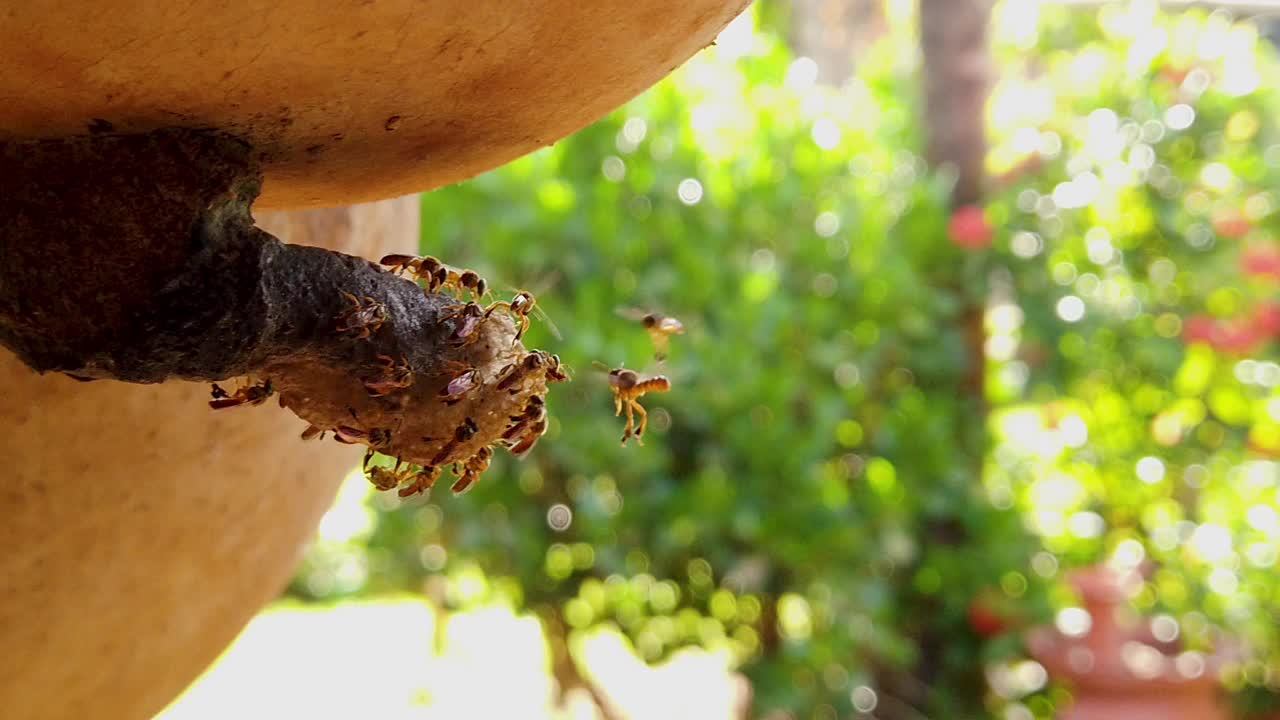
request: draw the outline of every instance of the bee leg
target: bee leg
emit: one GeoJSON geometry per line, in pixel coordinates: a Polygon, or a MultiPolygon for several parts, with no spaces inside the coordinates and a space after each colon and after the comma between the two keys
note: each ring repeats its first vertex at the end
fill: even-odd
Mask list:
{"type": "Polygon", "coordinates": [[[636,412],[640,417],[639,425],[634,435],[639,445],[643,445],[642,436],[644,433],[647,426],[647,413],[638,402],[634,402],[633,405],[636,412]]]}
{"type": "Polygon", "coordinates": [[[634,401],[626,401],[626,415],[627,419],[621,444],[625,446],[628,439],[632,437],[634,424],[633,413],[633,409],[634,401]]]}

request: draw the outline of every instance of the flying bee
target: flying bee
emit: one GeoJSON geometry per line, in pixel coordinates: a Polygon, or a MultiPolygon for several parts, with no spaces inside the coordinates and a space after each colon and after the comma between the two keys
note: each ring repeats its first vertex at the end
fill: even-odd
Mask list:
{"type": "MultiPolygon", "coordinates": [[[[608,381],[615,400],[615,416],[621,416],[625,409],[627,420],[621,442],[624,447],[630,437],[635,437],[638,445],[643,445],[642,436],[647,426],[647,413],[639,403],[639,399],[648,393],[669,392],[672,386],[670,379],[663,375],[645,376],[631,370],[620,367],[608,371],[608,381]],[[640,417],[638,427],[633,418],[637,413],[640,417]]],[[[597,367],[604,367],[596,363],[597,367]]]]}
{"type": "Polygon", "coordinates": [[[379,330],[387,318],[387,312],[385,306],[372,297],[366,296],[362,300],[354,295],[344,291],[340,291],[344,298],[350,302],[352,307],[339,315],[336,330],[341,333],[356,332],[356,339],[368,339],[379,330]]]}
{"type": "Polygon", "coordinates": [[[675,317],[659,313],[632,308],[622,308],[617,311],[621,316],[641,323],[650,336],[655,352],[655,359],[659,362],[665,361],[670,345],[670,336],[675,335],[681,335],[685,333],[685,325],[675,317]]]}
{"type": "Polygon", "coordinates": [[[275,392],[271,380],[267,379],[261,383],[240,388],[228,396],[225,390],[214,384],[212,394],[216,398],[209,401],[210,407],[215,410],[229,408],[247,404],[252,406],[261,405],[275,392]]]}
{"type": "Polygon", "coordinates": [[[513,340],[513,345],[521,339],[531,324],[530,314],[536,314],[538,318],[546,324],[548,328],[557,339],[562,339],[559,330],[546,314],[537,304],[536,298],[532,293],[525,291],[517,291],[510,302],[494,302],[487,307],[484,312],[484,317],[488,318],[493,312],[499,309],[506,309],[514,320],[518,321],[519,327],[513,340]]]}
{"type": "Polygon", "coordinates": [[[451,488],[453,494],[461,494],[468,490],[488,468],[493,456],[492,447],[484,446],[477,453],[462,463],[462,472],[451,488]]]}
{"type": "Polygon", "coordinates": [[[469,302],[464,305],[453,306],[445,309],[439,317],[439,321],[455,320],[454,329],[449,337],[457,344],[465,344],[475,339],[475,332],[479,327],[482,320],[486,317],[481,306],[473,302],[469,302]]]}
{"type": "Polygon", "coordinates": [[[479,370],[472,368],[452,378],[445,388],[441,390],[440,394],[446,405],[452,405],[460,401],[465,394],[469,392],[479,384],[479,370]]]}
{"type": "Polygon", "coordinates": [[[384,365],[377,377],[363,379],[363,384],[368,391],[371,397],[381,397],[396,391],[410,387],[413,383],[414,379],[413,371],[403,358],[398,365],[392,357],[380,354],[376,356],[384,365]]]}

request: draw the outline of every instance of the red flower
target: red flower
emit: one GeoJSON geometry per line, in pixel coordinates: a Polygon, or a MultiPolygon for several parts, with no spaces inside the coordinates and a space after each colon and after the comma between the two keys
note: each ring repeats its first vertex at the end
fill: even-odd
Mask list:
{"type": "Polygon", "coordinates": [[[1006,620],[980,599],[974,599],[968,609],[968,621],[971,628],[977,634],[983,637],[988,638],[998,635],[1008,629],[1006,620]]]}
{"type": "Polygon", "coordinates": [[[1231,210],[1223,212],[1215,213],[1212,219],[1212,226],[1216,234],[1221,237],[1231,239],[1238,239],[1245,236],[1253,228],[1252,223],[1241,215],[1238,211],[1231,210]]]}
{"type": "Polygon", "coordinates": [[[1269,336],[1280,335],[1280,303],[1274,302],[1264,302],[1255,307],[1252,316],[1252,324],[1254,329],[1260,333],[1269,336]]]}
{"type": "Polygon", "coordinates": [[[1269,245],[1254,245],[1245,249],[1240,258],[1241,270],[1248,275],[1258,277],[1266,277],[1274,279],[1280,279],[1280,249],[1269,245]]]}
{"type": "Polygon", "coordinates": [[[1221,352],[1231,354],[1246,354],[1254,350],[1271,335],[1280,330],[1280,305],[1267,304],[1256,308],[1252,316],[1239,318],[1229,321],[1218,321],[1206,315],[1198,315],[1187,318],[1184,322],[1182,337],[1185,344],[1205,343],[1221,352]]]}
{"type": "Polygon", "coordinates": [[[1218,324],[1215,329],[1210,341],[1214,348],[1225,353],[1238,354],[1246,354],[1255,349],[1264,338],[1259,329],[1251,319],[1240,319],[1228,323],[1218,324]]]}
{"type": "Polygon", "coordinates": [[[968,205],[959,208],[954,211],[948,223],[948,235],[952,242],[959,247],[969,250],[979,250],[990,246],[994,232],[987,221],[981,208],[973,205],[968,205]]]}
{"type": "Polygon", "coordinates": [[[1160,77],[1174,85],[1181,85],[1190,71],[1190,68],[1169,66],[1160,67],[1159,73],[1160,77]]]}
{"type": "Polygon", "coordinates": [[[1184,343],[1188,344],[1201,343],[1212,344],[1217,326],[1216,322],[1212,317],[1205,315],[1196,315],[1187,318],[1184,322],[1182,336],[1184,343]]]}

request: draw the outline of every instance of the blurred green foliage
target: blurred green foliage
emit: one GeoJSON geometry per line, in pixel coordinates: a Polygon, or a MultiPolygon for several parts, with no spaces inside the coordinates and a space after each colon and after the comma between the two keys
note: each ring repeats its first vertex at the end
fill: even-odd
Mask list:
{"type": "Polygon", "coordinates": [[[494,286],[531,289],[564,335],[559,340],[537,323],[525,342],[559,353],[576,377],[550,394],[551,430],[524,463],[502,456],[472,492],[405,503],[380,495],[365,530],[313,549],[293,591],[324,596],[412,587],[442,573],[450,578],[449,603],[475,602],[484,586],[575,631],[614,622],[650,661],[688,644],[726,648],[755,684],[757,713],[783,708],[798,717],[848,716],[864,684],[876,690],[882,717],[976,717],[1003,707],[1046,718],[1061,693],[988,686],[982,671],[1021,653],[1017,631],[1074,601],[1059,583],[1065,569],[1102,560],[1153,567],[1137,604],[1176,619],[1187,646],[1204,649],[1223,627],[1249,642],[1249,658],[1227,681],[1265,701],[1280,685],[1277,455],[1280,449],[1280,366],[1276,362],[1274,238],[1280,162],[1273,61],[1252,27],[1215,14],[1157,15],[1140,2],[1087,13],[1007,1],[993,17],[1000,81],[991,103],[993,184],[984,219],[995,229],[992,246],[959,238],[948,207],[949,179],[923,162],[914,31],[900,16],[845,88],[815,86],[811,62],[793,57],[772,25],[737,22],[714,48],[603,122],[497,171],[423,197],[424,251],[481,271],[494,286]],[[645,398],[651,425],[644,447],[621,447],[608,387],[591,362],[655,370],[644,329],[617,314],[626,307],[659,309],[687,322],[664,368],[674,392],[645,398]],[[985,351],[985,398],[972,384],[977,341],[985,351]]]}

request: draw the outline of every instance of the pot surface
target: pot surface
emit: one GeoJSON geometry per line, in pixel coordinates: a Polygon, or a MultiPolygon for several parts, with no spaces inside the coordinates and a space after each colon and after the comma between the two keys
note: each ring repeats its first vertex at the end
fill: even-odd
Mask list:
{"type": "MultiPolygon", "coordinates": [[[[274,403],[212,412],[208,385],[177,382],[145,386],[106,381],[82,383],[61,375],[38,375],[0,348],[0,468],[0,648],[0,709],[13,718],[143,718],[158,712],[216,658],[254,614],[283,588],[343,477],[358,464],[364,448],[298,439],[306,424],[274,403]]],[[[419,199],[415,196],[348,209],[258,214],[259,225],[283,240],[326,245],[369,257],[417,249],[419,199]]]]}
{"type": "Polygon", "coordinates": [[[110,0],[92,3],[50,0],[8,4],[0,30],[0,137],[80,134],[92,130],[140,131],[166,126],[213,126],[245,137],[263,152],[267,177],[259,208],[295,208],[346,205],[431,189],[470,177],[552,143],[590,124],[646,89],[705,46],[748,4],[747,0],[286,0],[271,2],[174,3],[110,0]]]}

